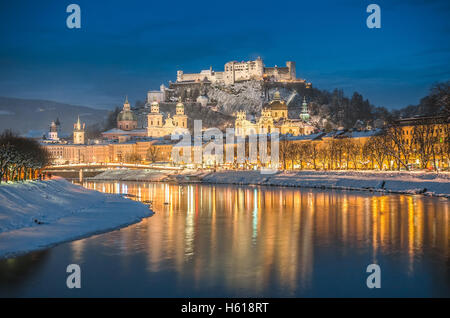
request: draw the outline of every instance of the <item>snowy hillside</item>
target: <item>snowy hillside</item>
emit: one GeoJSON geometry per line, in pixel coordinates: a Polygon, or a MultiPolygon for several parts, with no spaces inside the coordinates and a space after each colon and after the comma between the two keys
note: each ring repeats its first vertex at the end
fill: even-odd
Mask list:
{"type": "Polygon", "coordinates": [[[65,180],[61,178],[45,181],[38,181],[0,185],[0,258],[48,247],[62,242],[69,241],[118,228],[138,222],[143,218],[153,214],[148,207],[138,202],[132,201],[117,195],[105,194],[95,191],[88,190],[80,186],[72,184],[65,180]]]}
{"type": "Polygon", "coordinates": [[[261,82],[257,81],[250,81],[242,83],[237,83],[232,86],[212,85],[208,91],[208,95],[209,99],[216,102],[220,110],[226,113],[231,114],[239,110],[245,110],[250,113],[257,112],[261,109],[262,101],[262,89],[261,82]]]}

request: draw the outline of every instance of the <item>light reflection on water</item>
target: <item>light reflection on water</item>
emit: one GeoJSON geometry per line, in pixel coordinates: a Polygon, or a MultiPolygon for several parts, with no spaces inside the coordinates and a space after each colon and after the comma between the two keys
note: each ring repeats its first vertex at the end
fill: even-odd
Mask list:
{"type": "MultiPolygon", "coordinates": [[[[103,192],[128,194],[132,199],[151,203],[156,214],[140,223],[121,230],[66,244],[48,250],[38,281],[48,279],[52,268],[72,263],[81,263],[87,288],[69,292],[63,285],[47,284],[46,291],[30,287],[25,278],[21,284],[27,287],[16,289],[16,295],[105,296],[302,296],[450,296],[450,260],[449,209],[448,200],[418,196],[392,195],[377,195],[361,192],[324,191],[287,188],[220,186],[194,184],[184,185],[157,183],[111,182],[84,182],[85,187],[103,192]],[[379,263],[382,270],[382,289],[370,290],[365,286],[366,266],[371,263],[379,263]]],[[[0,295],[4,294],[4,281],[0,275],[0,295]]],[[[60,277],[65,282],[63,270],[60,277]]]]}

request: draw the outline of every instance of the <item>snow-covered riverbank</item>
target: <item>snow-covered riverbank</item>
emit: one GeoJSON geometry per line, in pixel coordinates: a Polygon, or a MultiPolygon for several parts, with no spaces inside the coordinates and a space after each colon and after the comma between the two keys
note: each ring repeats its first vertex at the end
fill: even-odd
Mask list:
{"type": "Polygon", "coordinates": [[[112,194],[104,194],[96,191],[92,191],[71,183],[61,178],[45,181],[38,181],[0,185],[0,258],[28,252],[52,246],[56,244],[77,239],[123,227],[138,222],[144,218],[154,214],[148,207],[140,203],[112,194]]]}
{"type": "Polygon", "coordinates": [[[415,172],[374,172],[352,171],[310,171],[278,172],[274,174],[261,174],[260,171],[224,171],[206,174],[200,178],[202,182],[209,183],[282,186],[352,190],[365,190],[392,193],[423,194],[450,198],[450,174],[446,173],[437,174],[433,173],[415,172]]]}
{"type": "Polygon", "coordinates": [[[393,171],[385,172],[363,171],[280,171],[273,174],[264,174],[259,171],[220,171],[216,172],[196,170],[186,170],[179,172],[167,171],[128,170],[121,169],[119,170],[109,170],[89,180],[96,181],[127,181],[160,182],[193,183],[191,182],[230,184],[278,186],[351,190],[373,191],[391,193],[420,194],[450,198],[450,173],[419,172],[393,171]]]}

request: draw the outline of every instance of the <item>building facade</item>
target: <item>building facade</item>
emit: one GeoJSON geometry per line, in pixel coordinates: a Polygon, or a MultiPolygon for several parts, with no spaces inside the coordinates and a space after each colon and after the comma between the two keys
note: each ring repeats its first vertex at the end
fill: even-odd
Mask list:
{"type": "Polygon", "coordinates": [[[117,128],[126,131],[130,131],[134,129],[137,129],[137,118],[133,111],[131,109],[130,105],[128,101],[128,98],[126,98],[122,111],[118,114],[117,121],[117,128]]]}
{"type": "Polygon", "coordinates": [[[185,73],[181,70],[177,70],[177,83],[190,82],[201,82],[205,81],[213,83],[222,83],[226,85],[231,85],[237,82],[252,80],[270,80],[278,82],[305,81],[296,78],[296,66],[294,61],[287,61],[285,67],[280,67],[276,66],[272,67],[265,67],[263,60],[259,56],[256,60],[239,62],[235,61],[227,62],[224,66],[224,71],[214,71],[211,66],[209,70],[203,70],[199,73],[185,73]]]}
{"type": "Polygon", "coordinates": [[[288,107],[285,101],[281,97],[279,91],[276,91],[271,101],[267,104],[263,106],[260,117],[253,121],[248,120],[245,111],[240,111],[236,113],[235,130],[236,135],[241,136],[246,136],[256,134],[270,133],[276,128],[280,134],[289,134],[294,136],[303,135],[308,135],[314,132],[315,128],[309,123],[309,114],[305,105],[305,112],[302,111],[301,118],[297,119],[292,119],[288,117],[288,107]]]}
{"type": "Polygon", "coordinates": [[[76,144],[85,144],[85,123],[81,124],[79,116],[77,121],[74,125],[73,134],[73,143],[76,144]]]}
{"type": "Polygon", "coordinates": [[[147,116],[147,137],[161,137],[170,135],[177,131],[187,130],[187,117],[184,112],[184,105],[180,98],[176,106],[176,113],[172,118],[169,113],[165,119],[162,113],[160,113],[159,104],[156,100],[151,104],[151,112],[147,116]]]}

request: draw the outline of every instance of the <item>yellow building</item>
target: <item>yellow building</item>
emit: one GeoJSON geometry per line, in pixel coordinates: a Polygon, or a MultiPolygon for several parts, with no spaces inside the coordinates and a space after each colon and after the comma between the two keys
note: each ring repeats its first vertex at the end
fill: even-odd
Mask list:
{"type": "Polygon", "coordinates": [[[152,102],[151,107],[151,112],[147,116],[147,136],[152,137],[161,137],[165,136],[170,135],[176,131],[181,131],[187,129],[187,117],[184,113],[184,105],[180,98],[176,106],[176,114],[171,118],[169,113],[165,121],[161,112],[160,114],[159,104],[156,100],[152,102]]]}
{"type": "Polygon", "coordinates": [[[132,111],[129,103],[127,97],[126,99],[122,110],[119,114],[117,118],[117,128],[125,131],[129,131],[137,128],[137,118],[133,111],[132,111]]]}
{"type": "Polygon", "coordinates": [[[152,152],[154,154],[151,161],[162,161],[166,162],[171,161],[171,154],[173,143],[171,140],[163,140],[153,140],[131,141],[122,143],[110,142],[99,144],[86,145],[76,144],[46,144],[42,145],[48,150],[52,164],[105,163],[131,163],[129,158],[133,158],[133,163],[146,162],[148,158],[150,148],[154,148],[152,152]]]}
{"type": "Polygon", "coordinates": [[[79,116],[77,121],[74,125],[73,136],[73,143],[76,144],[84,144],[85,142],[85,123],[81,124],[79,116]]]}
{"type": "MultiPolygon", "coordinates": [[[[241,136],[247,136],[253,134],[271,133],[275,127],[278,130],[280,134],[289,134],[294,136],[303,135],[308,135],[314,132],[315,128],[308,121],[301,119],[292,119],[288,117],[288,107],[285,101],[281,97],[279,91],[276,91],[271,101],[263,107],[260,117],[254,122],[247,120],[246,111],[240,111],[236,113],[235,130],[236,135],[241,136]]],[[[309,114],[303,112],[308,108],[304,108],[301,115],[305,118],[309,119],[309,114]]]]}

